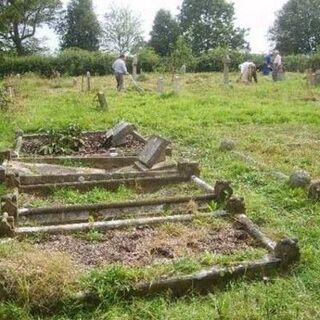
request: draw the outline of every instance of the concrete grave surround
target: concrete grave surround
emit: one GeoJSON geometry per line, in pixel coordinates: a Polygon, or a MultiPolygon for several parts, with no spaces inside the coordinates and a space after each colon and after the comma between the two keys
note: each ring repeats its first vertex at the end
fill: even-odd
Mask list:
{"type": "MultiPolygon", "coordinates": [[[[6,156],[0,170],[0,182],[5,180],[14,192],[1,199],[0,237],[24,237],[40,233],[52,234],[82,232],[94,229],[104,231],[120,228],[156,225],[166,223],[189,223],[202,217],[210,219],[224,219],[238,226],[254,239],[260,247],[265,248],[268,253],[263,259],[256,261],[247,261],[231,267],[213,267],[191,274],[165,278],[137,284],[127,295],[145,296],[169,291],[175,296],[185,295],[194,290],[202,293],[211,292],[227,286],[232,281],[245,278],[250,279],[261,279],[272,274],[276,271],[283,272],[299,261],[300,257],[298,242],[293,239],[282,239],[278,241],[269,238],[246,214],[246,207],[244,199],[234,195],[230,183],[226,181],[217,181],[214,186],[200,178],[199,163],[190,161],[166,161],[166,156],[172,154],[167,139],[152,135],[147,141],[140,137],[146,145],[141,153],[134,157],[124,157],[120,158],[99,156],[77,157],[93,167],[73,167],[61,165],[61,160],[66,160],[66,157],[19,158],[12,161],[6,156]],[[116,203],[108,203],[61,206],[47,206],[40,208],[19,207],[19,193],[41,194],[65,187],[71,187],[84,192],[98,186],[111,191],[115,190],[120,186],[126,186],[141,192],[153,192],[164,186],[181,183],[193,184],[198,190],[198,194],[178,195],[169,197],[159,195],[156,199],[127,201],[116,203]],[[221,210],[211,212],[212,202],[218,205],[221,210]],[[163,212],[169,213],[163,216],[163,212]]],[[[121,122],[106,134],[115,146],[125,144],[127,135],[135,133],[133,124],[121,122]]],[[[77,298],[81,300],[99,300],[92,292],[79,293],[77,298]]],[[[17,137],[16,153],[19,155],[23,138],[21,134],[17,137]]],[[[310,192],[317,201],[319,184],[316,183],[310,192]]]]}

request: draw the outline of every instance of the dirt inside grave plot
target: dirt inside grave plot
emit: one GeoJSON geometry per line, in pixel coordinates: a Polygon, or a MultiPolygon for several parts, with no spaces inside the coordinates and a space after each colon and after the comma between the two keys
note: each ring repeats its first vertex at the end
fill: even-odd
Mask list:
{"type": "MultiPolygon", "coordinates": [[[[83,142],[83,146],[77,151],[71,151],[67,153],[67,155],[82,156],[97,154],[106,155],[110,155],[110,146],[106,142],[106,133],[100,132],[82,133],[81,139],[83,142]]],[[[51,141],[50,137],[45,135],[29,139],[24,139],[22,144],[21,153],[25,155],[33,155],[42,156],[41,151],[42,147],[50,145],[51,141]]],[[[132,135],[128,135],[126,144],[120,147],[116,148],[116,152],[117,152],[119,156],[124,155],[135,155],[141,152],[145,144],[137,139],[132,135]]]]}
{"type": "Polygon", "coordinates": [[[118,263],[128,266],[137,266],[141,267],[161,263],[169,263],[179,258],[188,257],[196,257],[203,253],[222,254],[229,255],[252,248],[257,247],[255,241],[246,233],[239,229],[235,229],[230,225],[226,224],[210,226],[196,225],[195,223],[189,224],[177,224],[170,223],[156,227],[143,227],[120,230],[109,231],[105,234],[101,235],[100,241],[95,242],[78,235],[52,235],[40,240],[33,242],[37,249],[62,252],[69,254],[77,264],[85,269],[109,264],[118,263]]]}

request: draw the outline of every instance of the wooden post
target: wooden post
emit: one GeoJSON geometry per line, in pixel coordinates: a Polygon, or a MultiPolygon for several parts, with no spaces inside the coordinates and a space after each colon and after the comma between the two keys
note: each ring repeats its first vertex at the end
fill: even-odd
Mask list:
{"type": "Polygon", "coordinates": [[[136,54],[133,58],[133,61],[132,66],[133,70],[132,75],[134,80],[136,81],[137,79],[137,71],[138,61],[138,57],[136,54]]]}
{"type": "Polygon", "coordinates": [[[227,85],[229,84],[229,66],[231,62],[231,60],[229,56],[229,55],[226,54],[224,58],[223,57],[224,73],[224,84],[227,85]]]}
{"type": "Polygon", "coordinates": [[[98,101],[102,110],[107,110],[108,108],[108,104],[104,93],[100,91],[97,94],[98,101]]]}
{"type": "Polygon", "coordinates": [[[88,71],[86,75],[87,81],[87,91],[90,92],[91,90],[91,75],[89,71],[88,71]]]}

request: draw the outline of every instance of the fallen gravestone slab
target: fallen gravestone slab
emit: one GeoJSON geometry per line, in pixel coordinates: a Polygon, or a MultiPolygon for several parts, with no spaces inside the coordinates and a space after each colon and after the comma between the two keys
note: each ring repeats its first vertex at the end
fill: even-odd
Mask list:
{"type": "Polygon", "coordinates": [[[146,166],[147,168],[151,168],[156,164],[165,160],[166,154],[166,149],[170,143],[169,141],[160,137],[156,136],[152,136],[148,141],[138,158],[142,165],[146,166]]]}

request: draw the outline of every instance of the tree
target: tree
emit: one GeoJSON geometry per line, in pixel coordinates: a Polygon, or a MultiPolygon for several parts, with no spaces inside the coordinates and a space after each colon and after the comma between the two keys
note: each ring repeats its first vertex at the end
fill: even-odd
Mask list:
{"type": "Polygon", "coordinates": [[[101,29],[96,15],[93,9],[92,0],[72,0],[67,7],[67,11],[58,29],[61,36],[61,49],[72,48],[78,48],[90,51],[97,51],[99,48],[99,40],[101,33],[101,29]]]}
{"type": "Polygon", "coordinates": [[[170,11],[165,10],[161,8],[157,13],[155,17],[152,30],[150,34],[151,38],[149,43],[151,47],[153,47],[156,52],[161,56],[169,56],[172,52],[179,36],[181,34],[178,21],[171,15],[170,11]]]}
{"type": "Polygon", "coordinates": [[[282,53],[289,54],[310,53],[316,51],[320,44],[320,0],[289,0],[277,14],[277,16],[273,26],[269,32],[269,38],[282,53]]]}
{"type": "Polygon", "coordinates": [[[53,22],[61,5],[61,0],[0,0],[0,47],[3,47],[7,50],[14,50],[18,55],[22,55],[28,53],[28,48],[32,48],[34,43],[38,41],[35,37],[37,28],[45,24],[49,24],[53,22]]]}
{"type": "Polygon", "coordinates": [[[191,45],[192,49],[195,54],[199,54],[203,52],[207,52],[212,49],[219,47],[243,48],[247,46],[245,39],[247,29],[235,28],[234,24],[235,16],[234,4],[230,3],[225,0],[184,0],[182,4],[180,16],[181,27],[191,45]]]}
{"type": "Polygon", "coordinates": [[[169,59],[169,64],[171,73],[174,75],[178,69],[179,68],[183,66],[181,65],[191,65],[193,60],[192,51],[190,47],[188,46],[186,41],[183,36],[179,36],[174,48],[174,49],[169,59]]]}
{"type": "Polygon", "coordinates": [[[119,53],[130,52],[132,49],[137,47],[142,41],[142,22],[139,16],[138,16],[128,7],[119,7],[112,5],[104,17],[103,34],[103,43],[106,49],[119,53]]]}

